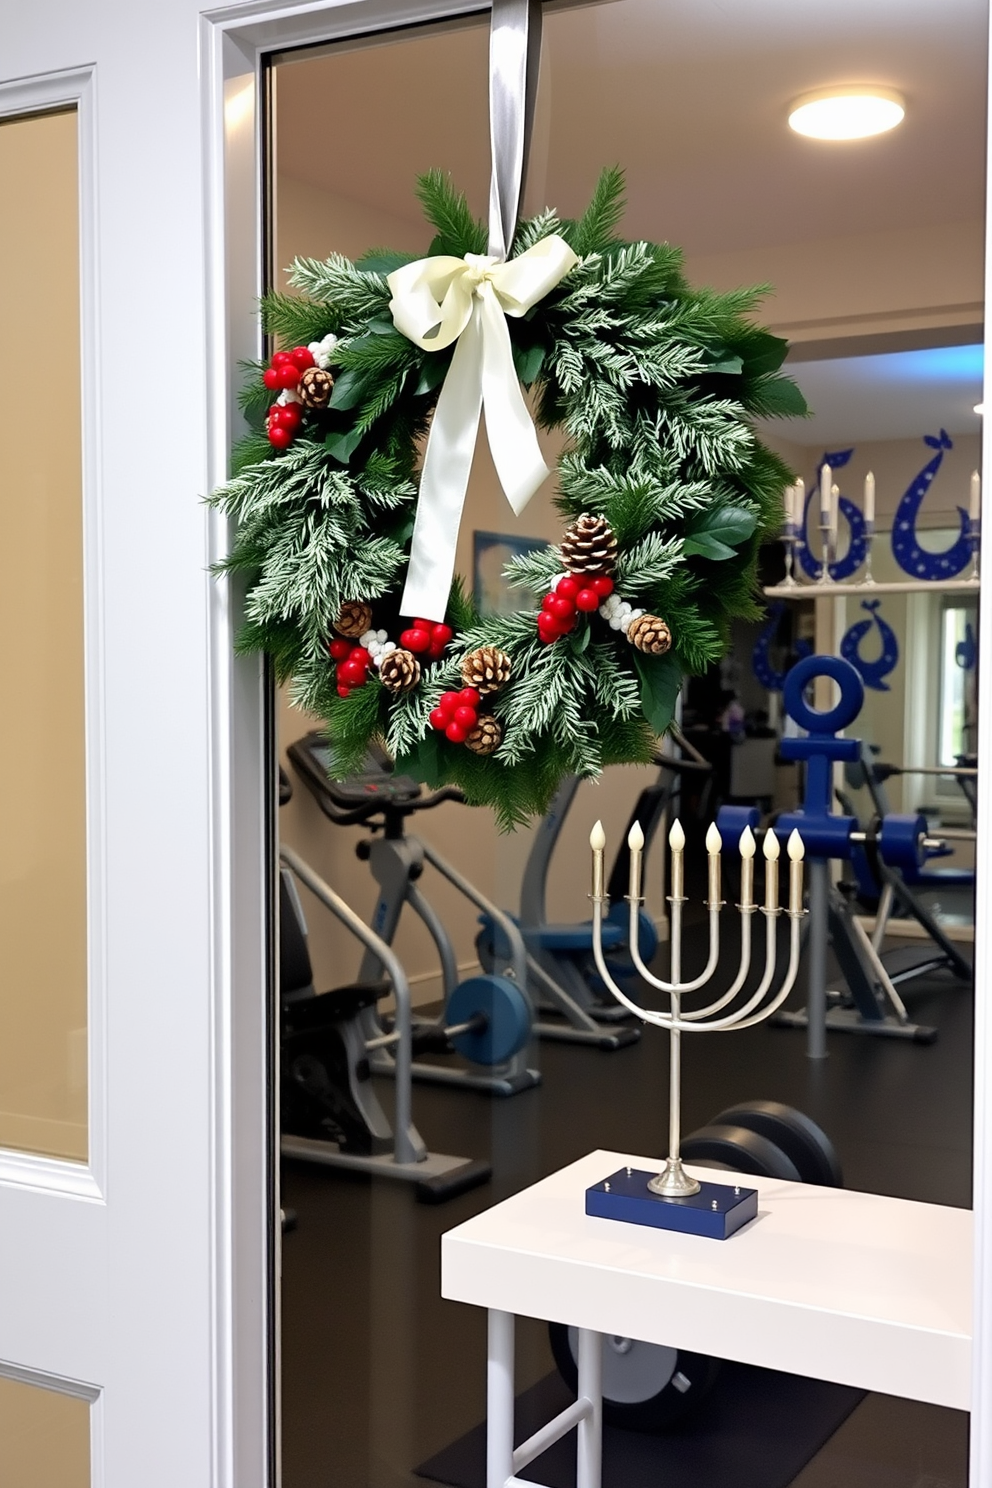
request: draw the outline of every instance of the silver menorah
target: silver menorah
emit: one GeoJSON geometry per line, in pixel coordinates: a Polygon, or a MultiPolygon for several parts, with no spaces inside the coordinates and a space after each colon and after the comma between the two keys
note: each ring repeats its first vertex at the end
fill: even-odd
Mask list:
{"type": "Polygon", "coordinates": [[[768,998],[776,973],[779,907],[779,842],[773,830],[764,832],[765,898],[761,910],[766,922],[765,966],[757,988],[736,1008],[730,1007],[747,983],[752,961],[752,918],[759,907],[754,901],[754,861],[757,843],[750,827],[745,827],[738,842],[741,872],[739,912],[741,929],[740,965],[730,987],[705,1007],[683,1010],[682,999],[711,983],[720,959],[721,878],[723,841],[715,822],[707,831],[709,947],[705,969],[694,979],[682,981],[685,834],[677,818],[668,833],[671,851],[670,982],[654,976],[643,962],[639,946],[639,911],[643,902],[642,887],[644,835],[636,822],[629,833],[629,954],[638,973],[648,985],[669,995],[670,1011],[647,1009],[628,997],[615,981],[604,956],[602,940],[604,909],[610,904],[604,888],[606,833],[598,820],[589,836],[593,857],[593,949],[598,972],[616,1000],[643,1021],[670,1031],[669,1151],[665,1168],[646,1185],[653,1194],[669,1199],[686,1199],[699,1193],[701,1185],[684,1170],[680,1154],[681,1098],[681,1034],[746,1029],[769,1018],[783,1003],[794,986],[800,958],[800,931],[803,914],[803,840],[795,829],[788,838],[790,943],[788,968],[781,986],[768,998]]]}

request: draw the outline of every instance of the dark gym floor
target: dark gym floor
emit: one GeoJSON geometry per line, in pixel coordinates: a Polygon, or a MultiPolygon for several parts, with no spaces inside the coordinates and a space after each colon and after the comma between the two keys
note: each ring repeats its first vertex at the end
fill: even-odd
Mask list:
{"type": "MultiPolygon", "coordinates": [[[[440,1300],[439,1237],[444,1230],[596,1147],[659,1155],[666,1147],[667,1037],[649,1028],[639,1044],[612,1054],[549,1042],[539,1047],[542,1087],[505,1101],[418,1084],[414,1092],[415,1121],[431,1149],[492,1160],[493,1182],[437,1208],[418,1204],[408,1187],[291,1163],[284,1176],[284,1201],[298,1212],[299,1228],[285,1237],[283,1260],[283,1455],[285,1488],[424,1488],[411,1469],[484,1418],[485,1318],[481,1311],[440,1300]]],[[[734,1100],[763,1097],[795,1104],[819,1122],[837,1147],[847,1187],[966,1207],[971,1200],[972,1000],[971,989],[944,976],[904,988],[912,1017],[940,1028],[933,1046],[834,1033],[825,1063],[807,1061],[802,1032],[766,1027],[685,1041],[683,1130],[692,1131],[734,1100]]],[[[796,1479],[793,1488],[966,1488],[967,1414],[871,1394],[796,1479]]],[[[518,1390],[553,1369],[545,1325],[521,1319],[518,1334],[518,1390]]]]}

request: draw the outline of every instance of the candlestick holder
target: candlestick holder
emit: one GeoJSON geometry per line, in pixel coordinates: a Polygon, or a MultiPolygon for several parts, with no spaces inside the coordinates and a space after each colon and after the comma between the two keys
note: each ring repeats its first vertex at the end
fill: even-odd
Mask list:
{"type": "Polygon", "coordinates": [[[757,1214],[757,1192],[737,1185],[700,1183],[685,1171],[681,1157],[681,1035],[745,1029],[766,1020],[781,1007],[795,984],[800,958],[800,932],[803,915],[803,841],[795,829],[788,838],[790,941],[788,967],[778,991],[771,991],[777,968],[778,879],[780,846],[774,831],[765,832],[763,850],[766,867],[765,902],[760,911],[765,918],[765,964],[757,989],[734,1008],[751,970],[753,917],[759,907],[753,899],[755,837],[747,826],[737,842],[741,868],[740,923],[741,947],[738,971],[729,989],[701,1008],[683,1009],[682,998],[705,988],[712,980],[720,959],[721,869],[722,839],[714,822],[708,830],[708,958],[703,972],[691,980],[682,979],[682,940],[684,897],[684,833],[677,818],[668,836],[672,853],[670,935],[671,981],[655,977],[644,964],[638,943],[644,835],[636,822],[629,834],[629,951],[634,965],[645,983],[669,996],[669,1011],[644,1008],[627,996],[612,978],[601,944],[604,912],[610,903],[602,885],[606,835],[598,821],[589,839],[593,852],[593,951],[598,972],[616,1000],[645,1023],[667,1029],[670,1037],[669,1147],[666,1165],[657,1176],[626,1168],[586,1191],[586,1213],[724,1239],[757,1214]]]}
{"type": "Polygon", "coordinates": [[[795,551],[799,538],[798,527],[790,520],[786,520],[783,525],[782,539],[785,552],[785,577],[783,583],[785,587],[798,587],[797,581],[795,577],[795,551]]]}
{"type": "Polygon", "coordinates": [[[873,545],[875,534],[875,520],[866,517],[864,527],[865,549],[864,572],[862,583],[867,586],[873,586],[876,582],[873,576],[872,568],[873,554],[873,545]]]}
{"type": "Polygon", "coordinates": [[[979,579],[979,558],[980,554],[981,526],[980,518],[973,517],[969,518],[969,540],[971,544],[971,564],[968,576],[969,580],[977,583],[979,579]]]}

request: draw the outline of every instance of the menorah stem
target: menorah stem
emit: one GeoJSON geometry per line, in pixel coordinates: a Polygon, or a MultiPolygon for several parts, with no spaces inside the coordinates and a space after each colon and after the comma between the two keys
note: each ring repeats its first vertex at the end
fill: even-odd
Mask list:
{"type": "Polygon", "coordinates": [[[650,1190],[664,1197],[687,1197],[699,1192],[700,1184],[684,1171],[680,1154],[681,1128],[681,1032],[679,1026],[681,995],[681,951],[683,898],[680,894],[669,899],[672,909],[670,924],[670,962],[671,988],[669,993],[672,1024],[669,1032],[670,1049],[669,1150],[665,1169],[647,1184],[650,1190]]]}

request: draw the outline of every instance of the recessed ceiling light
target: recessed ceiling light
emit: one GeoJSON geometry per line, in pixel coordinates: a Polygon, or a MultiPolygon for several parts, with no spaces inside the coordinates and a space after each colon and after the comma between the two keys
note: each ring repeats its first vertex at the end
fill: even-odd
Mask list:
{"type": "Polygon", "coordinates": [[[899,124],[905,115],[905,103],[901,96],[892,90],[865,85],[852,85],[804,95],[791,106],[788,125],[796,132],[811,138],[835,141],[859,139],[886,132],[899,124]]]}

